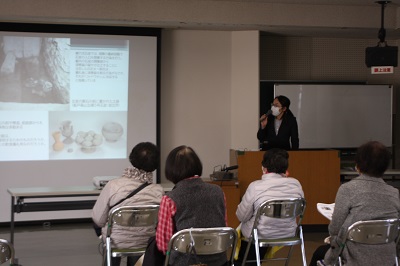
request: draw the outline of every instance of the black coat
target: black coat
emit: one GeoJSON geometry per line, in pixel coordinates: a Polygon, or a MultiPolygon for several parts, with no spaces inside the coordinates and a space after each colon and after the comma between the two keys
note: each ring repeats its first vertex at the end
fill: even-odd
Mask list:
{"type": "Polygon", "coordinates": [[[281,148],[287,150],[296,150],[299,148],[299,144],[298,127],[296,119],[292,114],[286,113],[283,117],[278,133],[278,135],[276,135],[274,127],[274,123],[276,118],[272,115],[268,115],[268,122],[265,128],[263,129],[260,128],[257,133],[257,137],[260,142],[260,146],[262,150],[267,150],[273,148],[281,148]]]}

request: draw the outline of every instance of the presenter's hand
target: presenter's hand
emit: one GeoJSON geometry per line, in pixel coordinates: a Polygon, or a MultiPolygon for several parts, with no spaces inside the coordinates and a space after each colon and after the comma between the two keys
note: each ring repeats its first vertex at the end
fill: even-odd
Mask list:
{"type": "Polygon", "coordinates": [[[268,118],[266,114],[264,114],[260,117],[260,121],[261,127],[263,130],[266,126],[268,122],[268,118]]]}

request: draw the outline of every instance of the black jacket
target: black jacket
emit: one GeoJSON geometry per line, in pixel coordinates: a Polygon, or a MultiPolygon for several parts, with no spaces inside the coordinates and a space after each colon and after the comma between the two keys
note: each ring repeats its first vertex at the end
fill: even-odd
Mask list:
{"type": "Polygon", "coordinates": [[[282,122],[279,129],[278,135],[276,135],[274,127],[274,123],[276,118],[272,115],[268,115],[268,122],[265,128],[263,129],[260,128],[257,133],[257,137],[260,142],[260,148],[263,150],[267,150],[273,148],[281,148],[287,150],[296,150],[299,148],[299,144],[298,127],[296,119],[292,114],[286,113],[283,117],[282,122]]]}

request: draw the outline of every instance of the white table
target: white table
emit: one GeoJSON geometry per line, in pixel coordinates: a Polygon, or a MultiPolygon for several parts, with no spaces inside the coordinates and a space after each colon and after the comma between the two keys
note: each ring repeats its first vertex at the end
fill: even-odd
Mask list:
{"type": "MultiPolygon", "coordinates": [[[[15,213],[28,212],[53,211],[76,210],[92,209],[101,190],[100,190],[93,186],[67,186],[63,187],[38,187],[16,188],[8,188],[7,190],[11,196],[11,210],[10,233],[10,242],[14,244],[15,213]],[[37,199],[40,198],[44,200],[31,202],[24,200],[29,199],[37,199]],[[79,197],[88,197],[91,199],[85,200],[76,199],[79,197]],[[72,200],[61,200],[56,198],[69,198],[72,200]]],[[[173,187],[173,183],[169,184],[161,184],[165,191],[170,191],[173,187]]]]}

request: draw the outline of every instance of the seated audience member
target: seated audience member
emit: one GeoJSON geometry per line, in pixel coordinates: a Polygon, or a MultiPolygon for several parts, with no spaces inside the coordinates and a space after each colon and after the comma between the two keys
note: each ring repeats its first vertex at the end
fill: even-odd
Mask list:
{"type": "MultiPolygon", "coordinates": [[[[260,205],[267,200],[287,198],[297,198],[304,197],[304,193],[301,185],[297,179],[287,176],[288,162],[289,155],[287,151],[282,149],[274,148],[264,152],[262,164],[262,175],[261,180],[253,181],[248,187],[240,203],[237,208],[236,215],[241,223],[241,233],[245,238],[249,238],[254,222],[257,211],[260,205]]],[[[295,219],[282,219],[262,217],[258,228],[259,238],[280,238],[294,236],[297,226],[295,219]]],[[[235,265],[241,265],[248,243],[247,241],[242,240],[240,246],[238,258],[235,262],[235,265]]],[[[248,253],[247,260],[256,260],[255,248],[253,244],[248,253]]],[[[260,248],[260,257],[263,258],[267,252],[267,248],[260,248]]],[[[249,263],[248,265],[256,265],[256,263],[249,263]]]]}
{"type": "MultiPolygon", "coordinates": [[[[166,160],[165,171],[165,175],[167,179],[175,184],[174,188],[164,196],[161,201],[158,219],[158,224],[156,232],[156,242],[158,249],[165,254],[172,235],[178,231],[189,228],[199,228],[222,227],[227,226],[227,218],[225,197],[221,187],[204,182],[201,178],[202,172],[202,164],[199,158],[193,149],[187,146],[179,146],[171,151],[166,160]]],[[[217,254],[213,255],[197,255],[199,261],[209,266],[219,266],[226,265],[227,258],[225,254],[217,254]]],[[[196,262],[194,257],[172,251],[170,255],[170,265],[179,266],[195,264],[196,262]]]]}
{"type": "MultiPolygon", "coordinates": [[[[152,184],[153,180],[153,172],[159,164],[159,149],[153,144],[148,142],[144,142],[136,145],[132,150],[129,159],[132,167],[127,168],[122,176],[108,182],[101,192],[96,202],[92,212],[92,218],[95,224],[102,228],[102,232],[103,242],[105,243],[107,228],[106,226],[109,214],[112,210],[118,207],[125,206],[156,204],[160,204],[161,199],[164,194],[163,188],[158,184],[152,184]],[[130,193],[146,182],[150,184],[145,187],[136,194],[129,198],[126,198],[130,193]],[[123,201],[117,205],[122,199],[123,201]]],[[[113,226],[111,234],[111,246],[121,248],[139,248],[146,247],[149,237],[155,235],[155,228],[146,228],[132,227],[132,228],[113,226]]],[[[134,265],[140,257],[128,257],[127,265],[134,265]]],[[[112,258],[112,265],[120,265],[121,258],[112,258]]]]}
{"type": "MultiPolygon", "coordinates": [[[[340,186],[337,193],[335,201],[335,207],[329,227],[329,240],[330,244],[319,247],[314,253],[311,261],[309,265],[334,265],[337,261],[342,246],[345,242],[345,235],[349,226],[358,221],[367,220],[396,218],[400,218],[400,213],[399,190],[385,183],[382,177],[389,165],[390,161],[390,153],[384,145],[376,141],[371,141],[364,144],[358,148],[355,158],[356,168],[359,174],[359,176],[340,186]]],[[[395,265],[395,260],[396,248],[395,243],[391,243],[383,245],[371,245],[359,244],[352,242],[347,242],[341,256],[345,265],[395,265]]]]}

